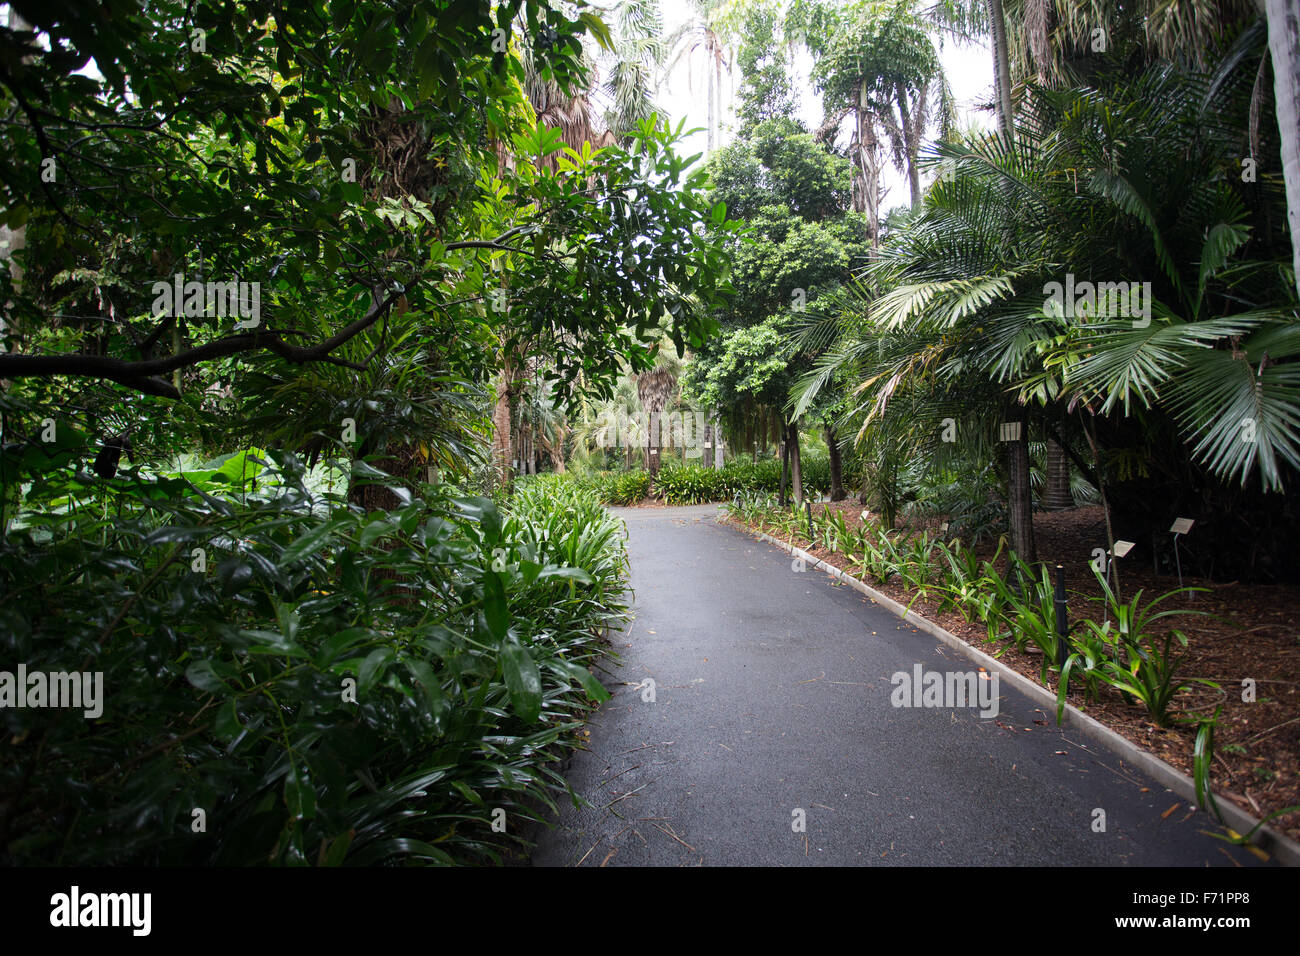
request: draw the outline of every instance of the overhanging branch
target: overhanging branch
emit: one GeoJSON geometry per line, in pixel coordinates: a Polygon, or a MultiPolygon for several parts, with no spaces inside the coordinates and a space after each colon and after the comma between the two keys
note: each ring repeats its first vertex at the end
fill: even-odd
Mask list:
{"type": "Polygon", "coordinates": [[[160,377],[179,369],[234,355],[257,350],[267,350],[295,364],[323,361],[358,369],[357,364],[333,357],[330,353],[386,315],[403,293],[392,292],[360,318],[344,327],[331,337],[311,346],[297,346],[287,343],[277,333],[257,332],[230,336],[165,357],[132,361],[112,357],[82,354],[48,355],[0,354],[0,378],[71,376],[114,381],[141,392],[171,398],[180,397],[176,389],[160,377]]]}

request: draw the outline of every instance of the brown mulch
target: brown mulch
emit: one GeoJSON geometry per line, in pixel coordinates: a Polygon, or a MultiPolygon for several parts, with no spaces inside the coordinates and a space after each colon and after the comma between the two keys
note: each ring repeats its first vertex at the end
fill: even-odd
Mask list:
{"type": "MultiPolygon", "coordinates": [[[[1156,625],[1181,630],[1190,640],[1177,677],[1202,677],[1216,682],[1223,690],[1199,686],[1180,693],[1171,710],[1178,718],[1208,715],[1221,705],[1212,778],[1216,793],[1257,817],[1300,803],[1300,586],[1211,582],[1184,575],[1184,585],[1208,588],[1189,599],[1181,595],[1162,602],[1161,607],[1186,608],[1208,613],[1161,619],[1156,625]],[[1242,702],[1242,679],[1255,679],[1256,702],[1242,702]]],[[[1065,566],[1070,619],[1104,619],[1100,602],[1101,588],[1089,566],[1094,548],[1107,546],[1103,510],[1095,506],[1034,515],[1039,560],[1065,566]]],[[[1093,702],[1072,684],[1069,702],[1143,748],[1190,775],[1196,727],[1184,724],[1162,729],[1147,718],[1141,703],[1129,704],[1113,688],[1103,687],[1093,702]]],[[[969,643],[996,655],[983,623],[968,623],[957,612],[939,612],[936,599],[922,598],[893,582],[882,587],[866,576],[869,584],[969,643]]],[[[1156,575],[1151,567],[1120,561],[1121,596],[1127,600],[1142,588],[1144,602],[1178,588],[1176,575],[1156,575]]],[[[809,546],[807,536],[782,536],[769,526],[762,529],[857,577],[866,577],[843,554],[809,546]]],[[[1019,652],[1007,643],[999,659],[1036,682],[1041,674],[1041,652],[1019,652]]],[[[863,507],[855,501],[814,504],[815,514],[832,507],[841,511],[850,527],[861,526],[863,507]]],[[[1300,812],[1278,818],[1269,825],[1300,840],[1300,812]]],[[[992,558],[998,544],[994,540],[975,547],[981,558],[992,558]]],[[[936,523],[925,530],[943,538],[936,523]]],[[[903,532],[921,531],[919,524],[903,532]]]]}

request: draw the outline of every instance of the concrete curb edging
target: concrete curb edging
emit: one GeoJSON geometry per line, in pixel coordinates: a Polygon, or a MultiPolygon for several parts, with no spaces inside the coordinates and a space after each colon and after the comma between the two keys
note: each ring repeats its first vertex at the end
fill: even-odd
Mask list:
{"type": "MultiPolygon", "coordinates": [[[[840,569],[780,539],[720,516],[721,520],[805,560],[810,568],[820,570],[865,595],[906,622],[940,640],[999,677],[1028,697],[1054,712],[1057,702],[1055,694],[967,642],[840,569]]],[[[1154,780],[1195,805],[1196,795],[1194,779],[1067,703],[1061,726],[1072,726],[1088,738],[1139,769],[1154,780]]],[[[1269,826],[1260,826],[1259,821],[1225,798],[1220,798],[1218,805],[1225,822],[1238,833],[1245,834],[1258,827],[1251,841],[1286,866],[1300,866],[1300,844],[1269,826]]]]}

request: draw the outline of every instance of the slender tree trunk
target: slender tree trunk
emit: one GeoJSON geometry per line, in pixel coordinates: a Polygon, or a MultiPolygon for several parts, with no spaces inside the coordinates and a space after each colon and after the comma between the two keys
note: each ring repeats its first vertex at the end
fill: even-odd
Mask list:
{"type": "Polygon", "coordinates": [[[1010,399],[1003,422],[1014,428],[1018,424],[1019,439],[1006,441],[1008,461],[1008,515],[1012,550],[1024,561],[1031,564],[1037,560],[1033,521],[1032,502],[1027,435],[1028,424],[1024,407],[1010,399]]]}
{"type": "Polygon", "coordinates": [[[715,469],[721,469],[724,464],[722,441],[722,433],[720,420],[715,413],[713,424],[713,439],[714,443],[713,452],[713,465],[715,469]]]}
{"type": "Polygon", "coordinates": [[[499,485],[507,490],[511,487],[514,475],[513,462],[515,455],[513,444],[514,392],[514,365],[507,357],[498,375],[493,421],[492,457],[499,485]]]}
{"type": "Polygon", "coordinates": [[[830,477],[830,487],[829,496],[831,501],[836,502],[843,500],[848,496],[843,486],[842,473],[842,460],[835,431],[831,425],[827,424],[824,428],[824,435],[828,446],[830,477]]]}
{"type": "MultiPolygon", "coordinates": [[[[0,227],[0,259],[10,271],[13,287],[17,291],[22,290],[23,270],[13,256],[25,247],[26,229],[25,225],[12,229],[6,225],[0,227]]],[[[31,29],[28,25],[11,6],[8,17],[8,27],[15,32],[31,29]]],[[[0,351],[4,350],[3,337],[9,330],[8,321],[0,315],[0,351]]],[[[5,302],[3,312],[10,314],[12,303],[5,302]]],[[[2,382],[0,388],[7,388],[9,382],[2,382]]],[[[22,63],[30,62],[31,57],[24,57],[22,63]]]]}
{"type": "Polygon", "coordinates": [[[788,485],[789,465],[789,442],[784,437],[780,443],[781,472],[778,503],[781,507],[785,507],[787,503],[787,497],[786,493],[788,485]]]}
{"type": "Polygon", "coordinates": [[[647,467],[652,476],[657,476],[660,469],[661,453],[661,437],[659,433],[661,428],[661,417],[659,412],[651,412],[648,417],[649,433],[647,443],[647,467]]]}
{"type": "Polygon", "coordinates": [[[919,140],[919,130],[920,120],[924,110],[924,90],[922,90],[915,117],[908,107],[906,90],[900,86],[897,91],[900,118],[901,122],[900,126],[904,141],[911,205],[914,210],[920,205],[922,194],[918,164],[919,140]]]}
{"type": "Polygon", "coordinates": [[[717,127],[716,144],[719,150],[722,146],[722,139],[721,124],[724,111],[722,79],[723,55],[720,40],[715,48],[714,67],[714,74],[716,90],[716,121],[717,127]]]}
{"type": "MultiPolygon", "coordinates": [[[[1013,107],[1011,97],[1011,84],[1008,49],[1002,0],[985,0],[990,24],[990,31],[992,51],[994,62],[994,88],[998,122],[1003,133],[1009,137],[1012,132],[1013,107]]],[[[1284,4],[1286,0],[1279,0],[1284,4]]]]}
{"type": "Polygon", "coordinates": [[[713,154],[715,146],[715,74],[716,70],[715,51],[711,38],[706,47],[709,63],[706,71],[707,95],[707,130],[706,159],[713,154]]]}
{"type": "MultiPolygon", "coordinates": [[[[1019,436],[1007,442],[1009,499],[1008,514],[1012,549],[1026,562],[1032,563],[1037,560],[1032,514],[1032,495],[1029,466],[1028,441],[1028,426],[1024,408],[1013,400],[1008,402],[1004,422],[1011,424],[1019,423],[1019,436]]],[[[1009,59],[1002,0],[986,0],[990,23],[995,75],[995,92],[998,122],[1002,133],[1010,142],[1014,130],[1009,59]]]]}
{"type": "Polygon", "coordinates": [[[1295,0],[1265,0],[1270,51],[1274,76],[1275,107],[1281,142],[1281,153],[1287,201],[1288,221],[1293,251],[1293,266],[1298,294],[1300,294],[1300,11],[1295,0]]]}
{"type": "Polygon", "coordinates": [[[787,444],[789,452],[791,483],[791,490],[794,506],[798,508],[802,507],[804,496],[802,482],[799,437],[798,425],[793,423],[788,426],[787,436],[787,444]]]}

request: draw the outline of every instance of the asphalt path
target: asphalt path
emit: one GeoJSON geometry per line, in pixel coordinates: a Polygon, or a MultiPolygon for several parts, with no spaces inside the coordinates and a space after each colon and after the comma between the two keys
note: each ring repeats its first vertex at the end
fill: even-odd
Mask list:
{"type": "Polygon", "coordinates": [[[613,642],[621,662],[601,677],[614,696],[591,716],[589,746],[570,761],[565,775],[585,805],[564,804],[553,828],[539,835],[534,865],[686,865],[1209,866],[1258,865],[1254,856],[1207,834],[1219,831],[1210,817],[1121,760],[1072,732],[1004,682],[998,685],[997,706],[898,706],[894,674],[975,672],[988,691],[992,684],[973,662],[819,571],[795,571],[790,554],[716,520],[717,508],[614,509],[628,526],[635,619],[613,642]]]}

